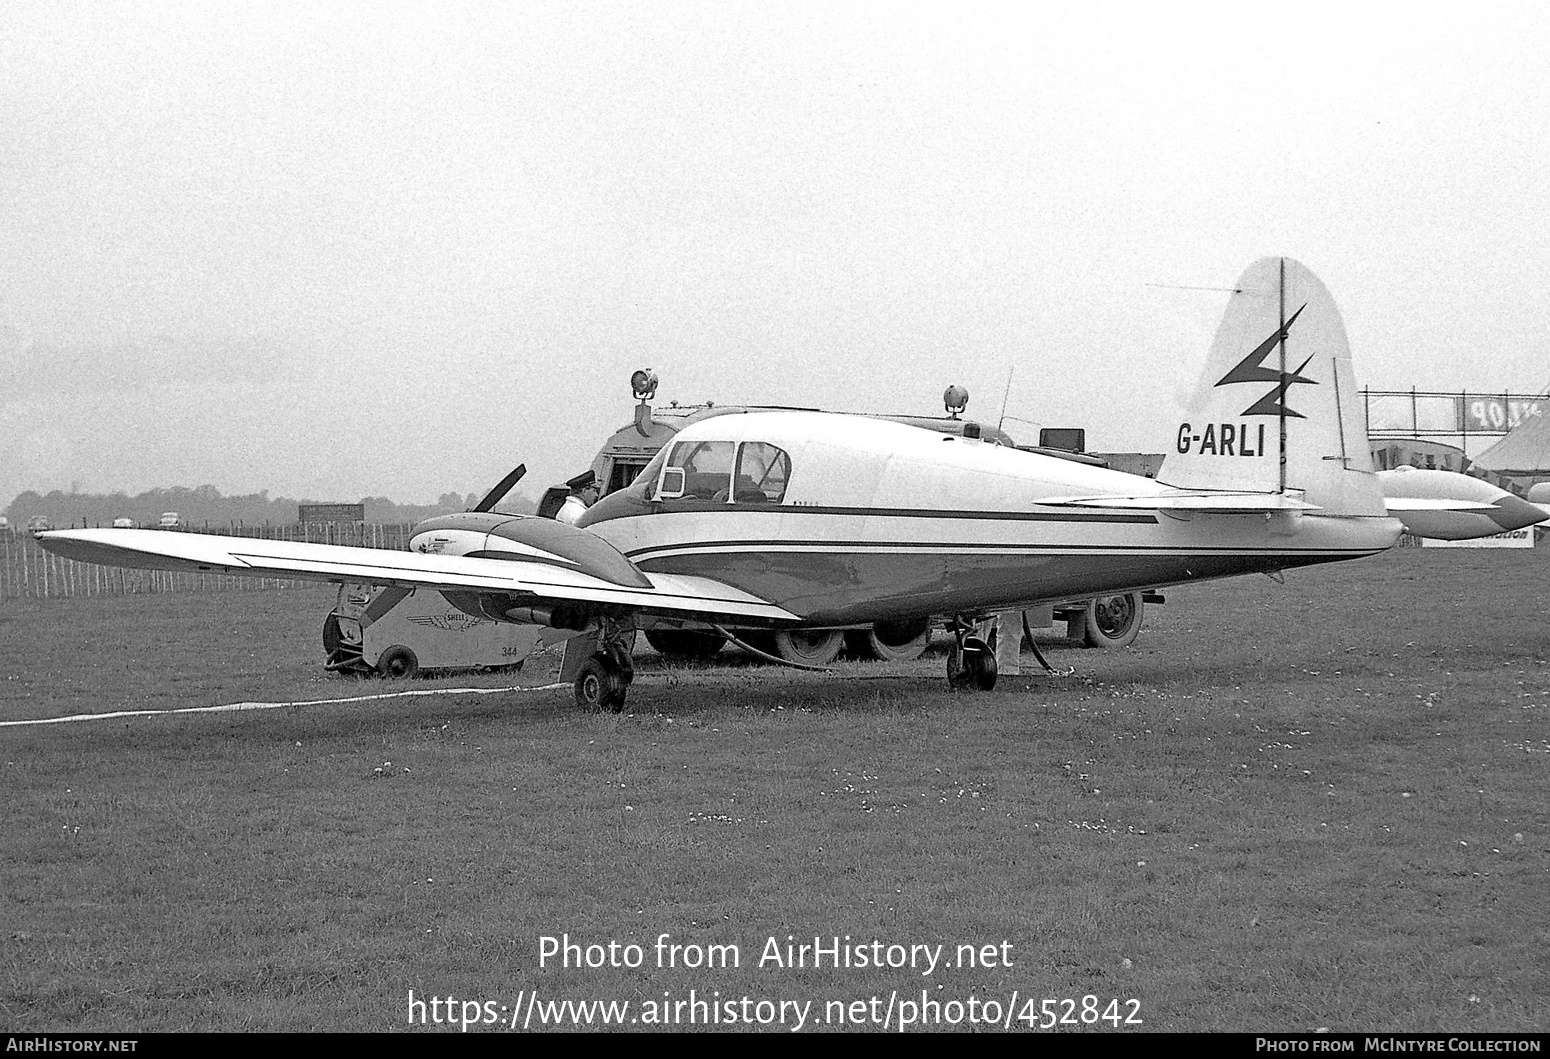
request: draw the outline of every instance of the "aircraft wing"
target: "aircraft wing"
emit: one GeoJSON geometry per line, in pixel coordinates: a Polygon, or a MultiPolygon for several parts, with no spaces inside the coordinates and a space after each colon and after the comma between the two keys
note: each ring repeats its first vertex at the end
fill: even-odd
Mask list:
{"type": "Polygon", "coordinates": [[[1259,493],[1255,492],[1181,491],[1127,496],[1105,495],[1058,497],[1039,500],[1040,505],[1136,510],[1157,510],[1224,514],[1278,512],[1300,512],[1319,511],[1319,507],[1286,494],[1259,493]]]}
{"type": "Polygon", "coordinates": [[[1470,500],[1439,498],[1405,497],[1385,497],[1385,506],[1391,514],[1414,512],[1456,511],[1461,512],[1485,512],[1497,510],[1496,504],[1470,500]]]}
{"type": "Polygon", "coordinates": [[[640,576],[645,587],[621,585],[570,566],[521,558],[493,559],[191,533],[120,529],[88,529],[40,533],[41,546],[66,558],[112,566],[335,582],[352,582],[508,594],[524,605],[539,603],[590,603],[617,606],[665,616],[720,619],[753,619],[784,624],[799,621],[795,614],[725,583],[698,576],[657,573],[640,576]]]}

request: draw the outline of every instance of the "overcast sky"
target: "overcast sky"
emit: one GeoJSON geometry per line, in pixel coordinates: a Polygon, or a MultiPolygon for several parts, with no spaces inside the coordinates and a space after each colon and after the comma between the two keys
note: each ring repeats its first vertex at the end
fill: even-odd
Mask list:
{"type": "Polygon", "coordinates": [[[343,501],[384,494],[409,503],[480,490],[526,460],[529,492],[583,470],[607,434],[630,419],[629,372],[648,365],[663,377],[659,398],[937,414],[948,383],[968,386],[973,417],[996,421],[1011,372],[1008,414],[1047,425],[1085,425],[1092,449],[1162,451],[1178,394],[1192,387],[1227,295],[1166,286],[1226,287],[1258,256],[1293,255],[1321,275],[1342,308],[1364,386],[1540,391],[1550,375],[1550,4],[1265,5],[732,3],[324,4],[0,3],[0,507],[22,489],[129,490],[183,484],[343,501]]]}

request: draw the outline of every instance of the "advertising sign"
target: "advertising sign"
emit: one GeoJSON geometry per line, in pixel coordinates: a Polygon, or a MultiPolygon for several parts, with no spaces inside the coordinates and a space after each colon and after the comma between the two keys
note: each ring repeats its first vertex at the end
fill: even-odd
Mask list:
{"type": "Polygon", "coordinates": [[[298,523],[350,522],[361,522],[365,520],[364,503],[354,504],[298,504],[298,523]]]}
{"type": "Polygon", "coordinates": [[[1465,427],[1471,433],[1504,432],[1515,428],[1526,418],[1537,417],[1543,414],[1544,400],[1539,398],[1525,398],[1502,396],[1491,397],[1476,395],[1466,395],[1462,403],[1465,427]]]}
{"type": "Polygon", "coordinates": [[[1442,547],[1457,548],[1461,547],[1484,548],[1532,548],[1534,544],[1535,527],[1526,527],[1486,537],[1467,540],[1449,540],[1423,539],[1422,545],[1427,548],[1442,547]]]}

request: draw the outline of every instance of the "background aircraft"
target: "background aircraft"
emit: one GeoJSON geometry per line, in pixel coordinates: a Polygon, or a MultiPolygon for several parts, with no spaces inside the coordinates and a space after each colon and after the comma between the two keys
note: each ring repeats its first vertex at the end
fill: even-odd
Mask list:
{"type": "Polygon", "coordinates": [[[947,667],[952,684],[990,688],[996,679],[994,656],[974,625],[991,613],[1047,602],[1360,557],[1391,547],[1401,532],[1373,472],[1343,322],[1323,283],[1294,260],[1267,257],[1251,266],[1236,285],[1186,416],[1170,430],[1172,445],[1156,480],[873,418],[791,411],[723,415],[686,427],[627,488],[598,501],[575,525],[482,511],[429,520],[402,553],[307,544],[129,530],[62,531],[41,535],[45,547],[75,559],[119,565],[433,587],[470,615],[582,631],[568,643],[563,671],[583,706],[621,709],[633,672],[626,643],[636,628],[823,627],[953,614],[956,636],[947,667]]]}
{"type": "Polygon", "coordinates": [[[1542,507],[1483,480],[1455,471],[1401,467],[1377,473],[1388,511],[1402,521],[1407,531],[1420,537],[1444,540],[1466,540],[1493,535],[1533,525],[1545,519],[1546,513],[1542,507]]]}

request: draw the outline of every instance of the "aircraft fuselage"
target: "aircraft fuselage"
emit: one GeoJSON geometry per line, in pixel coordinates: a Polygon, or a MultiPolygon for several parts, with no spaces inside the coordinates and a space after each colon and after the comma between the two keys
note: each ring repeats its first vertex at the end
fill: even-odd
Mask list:
{"type": "Polygon", "coordinates": [[[661,496],[662,471],[681,456],[664,453],[631,488],[605,497],[580,522],[649,574],[659,571],[711,577],[778,604],[816,625],[837,625],[1007,607],[1353,558],[1384,550],[1396,540],[1400,526],[1388,517],[1322,517],[1315,513],[1217,514],[1122,510],[1082,510],[1040,502],[1075,495],[1166,495],[1171,490],[1148,479],[902,425],[861,418],[797,413],[753,413],[713,419],[682,432],[673,447],[709,443],[774,447],[790,459],[779,499],[738,489],[729,463],[725,488],[708,495],[661,496]]]}

